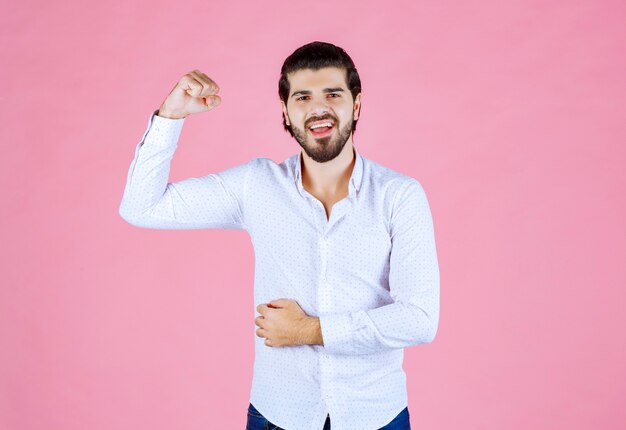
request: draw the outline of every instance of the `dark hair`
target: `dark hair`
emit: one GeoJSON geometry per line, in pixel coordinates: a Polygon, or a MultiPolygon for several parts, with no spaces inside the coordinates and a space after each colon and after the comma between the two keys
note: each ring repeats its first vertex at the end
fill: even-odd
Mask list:
{"type": "MultiPolygon", "coordinates": [[[[352,60],[345,50],[332,44],[318,41],[315,41],[302,46],[294,51],[291,55],[286,58],[281,69],[281,73],[279,81],[278,90],[280,99],[287,105],[290,89],[290,84],[287,77],[288,74],[303,69],[309,69],[316,70],[327,67],[335,67],[344,69],[346,72],[346,82],[354,101],[361,90],[361,82],[356,68],[352,60]]],[[[287,124],[283,114],[283,123],[285,130],[294,136],[290,128],[287,124]]],[[[357,120],[354,120],[352,128],[352,133],[356,130],[357,120]]]]}

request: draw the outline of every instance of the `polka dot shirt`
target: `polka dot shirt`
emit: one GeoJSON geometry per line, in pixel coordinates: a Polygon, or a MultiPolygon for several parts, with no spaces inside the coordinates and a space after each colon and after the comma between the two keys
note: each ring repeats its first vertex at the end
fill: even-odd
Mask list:
{"type": "Polygon", "coordinates": [[[324,205],[302,187],[300,152],[279,164],[268,158],[256,158],[222,171],[172,183],[168,182],[170,165],[185,120],[161,118],[154,110],[131,163],[119,212],[123,219],[134,226],[159,229],[197,229],[212,228],[245,230],[250,235],[255,254],[254,303],[250,319],[250,334],[255,340],[255,356],[250,401],[271,423],[288,430],[321,430],[328,414],[334,430],[374,430],[384,426],[407,406],[406,376],[402,366],[405,347],[433,342],[437,331],[439,316],[439,271],[431,213],[425,191],[417,180],[369,160],[354,149],[356,160],[349,183],[349,195],[333,205],[328,219],[324,205]],[[267,346],[262,337],[256,336],[256,306],[280,298],[294,299],[307,314],[319,318],[324,345],[267,346]]]}

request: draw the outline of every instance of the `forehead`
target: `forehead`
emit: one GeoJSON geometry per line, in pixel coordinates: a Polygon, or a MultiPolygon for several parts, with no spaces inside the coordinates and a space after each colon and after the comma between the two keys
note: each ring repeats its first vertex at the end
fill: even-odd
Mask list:
{"type": "Polygon", "coordinates": [[[292,94],[297,91],[313,89],[315,88],[336,87],[347,88],[346,83],[346,70],[341,68],[331,67],[327,67],[318,70],[306,69],[302,69],[288,74],[287,77],[290,83],[290,93],[292,94]]]}

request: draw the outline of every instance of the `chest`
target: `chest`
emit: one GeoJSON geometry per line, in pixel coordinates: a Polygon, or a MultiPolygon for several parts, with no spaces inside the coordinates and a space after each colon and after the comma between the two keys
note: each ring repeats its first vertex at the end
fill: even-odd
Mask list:
{"type": "Polygon", "coordinates": [[[388,228],[388,217],[381,199],[367,198],[368,194],[354,195],[315,196],[311,195],[303,197],[294,190],[292,194],[255,194],[255,210],[249,211],[249,231],[253,239],[258,257],[266,256],[275,264],[289,268],[289,271],[301,273],[306,276],[308,271],[317,272],[328,270],[329,274],[340,272],[358,277],[380,279],[388,260],[391,244],[388,228]]]}
{"type": "Polygon", "coordinates": [[[334,205],[348,196],[347,191],[345,194],[341,195],[330,196],[316,197],[322,204],[324,208],[326,216],[327,221],[330,220],[331,212],[334,205]]]}

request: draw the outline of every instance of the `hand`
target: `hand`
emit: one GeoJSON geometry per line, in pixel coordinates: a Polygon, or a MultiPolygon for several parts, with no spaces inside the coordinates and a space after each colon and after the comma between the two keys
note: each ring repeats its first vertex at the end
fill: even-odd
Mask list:
{"type": "Polygon", "coordinates": [[[205,74],[196,69],[184,75],[175,86],[162,104],[157,115],[167,118],[174,119],[180,119],[194,113],[208,111],[216,107],[221,103],[221,99],[217,92],[219,92],[219,88],[215,82],[205,74]]]}
{"type": "Polygon", "coordinates": [[[261,315],[255,319],[255,324],[260,328],[256,330],[256,335],[265,338],[265,345],[272,347],[277,346],[303,345],[321,343],[321,334],[319,328],[319,318],[308,316],[302,309],[296,301],[291,299],[279,299],[271,301],[269,304],[261,304],[257,306],[257,310],[261,315]]]}

